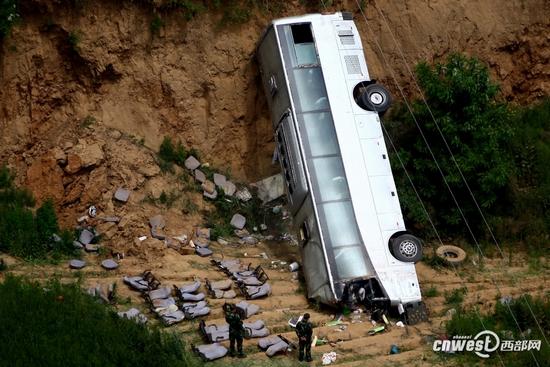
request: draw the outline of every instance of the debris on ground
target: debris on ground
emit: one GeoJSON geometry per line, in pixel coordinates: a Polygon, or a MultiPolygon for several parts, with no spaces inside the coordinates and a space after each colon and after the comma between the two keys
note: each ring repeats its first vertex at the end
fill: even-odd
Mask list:
{"type": "Polygon", "coordinates": [[[284,353],[288,351],[292,345],[288,340],[281,335],[275,336],[270,336],[262,338],[258,342],[258,347],[263,350],[265,350],[265,352],[268,357],[272,357],[279,353],[284,353]]]}
{"type": "Polygon", "coordinates": [[[110,304],[114,302],[114,297],[115,283],[112,283],[108,285],[104,285],[98,284],[94,287],[88,288],[87,293],[93,297],[97,297],[107,304],[110,304]]]}
{"type": "Polygon", "coordinates": [[[118,188],[114,194],[114,198],[119,201],[125,203],[128,201],[130,193],[130,191],[126,189],[121,187],[122,188],[118,188]]]}
{"type": "Polygon", "coordinates": [[[334,351],[328,353],[324,353],[321,359],[322,363],[322,365],[328,365],[334,362],[336,362],[337,355],[334,351]]]}
{"type": "Polygon", "coordinates": [[[192,171],[200,167],[201,163],[193,156],[191,155],[185,160],[184,164],[187,169],[192,171]]]}
{"type": "Polygon", "coordinates": [[[236,197],[243,202],[247,202],[252,199],[252,196],[248,189],[245,187],[242,188],[242,189],[238,191],[234,194],[235,196],[236,197]]]}
{"type": "Polygon", "coordinates": [[[299,264],[296,262],[294,262],[289,265],[289,270],[290,272],[294,272],[298,270],[299,268],[299,264]]]}
{"type": "Polygon", "coordinates": [[[148,322],[148,320],[146,316],[137,309],[136,308],[132,308],[128,310],[123,312],[117,312],[118,316],[122,318],[126,318],[130,320],[134,320],[140,324],[144,324],[148,322]]]}
{"type": "Polygon", "coordinates": [[[224,186],[227,181],[227,177],[221,174],[215,173],[213,175],[213,180],[216,186],[219,188],[223,189],[224,186]]]}
{"type": "Polygon", "coordinates": [[[196,254],[202,257],[206,257],[212,255],[213,253],[211,250],[205,247],[195,246],[195,250],[196,254]]]}
{"type": "Polygon", "coordinates": [[[88,211],[88,215],[93,218],[95,217],[97,213],[97,208],[93,205],[89,207],[88,211]]]}
{"type": "Polygon", "coordinates": [[[69,264],[70,268],[75,269],[81,269],[85,267],[86,266],[86,262],[82,260],[76,259],[72,259],[74,260],[70,260],[69,264]]]}
{"type": "Polygon", "coordinates": [[[207,180],[207,178],[203,171],[196,169],[194,172],[194,177],[196,181],[202,184],[203,183],[207,180]]]}
{"type": "Polygon", "coordinates": [[[381,325],[383,326],[375,327],[373,328],[368,331],[368,335],[372,335],[371,336],[382,332],[386,330],[385,326],[381,325]]]}
{"type": "Polygon", "coordinates": [[[442,259],[448,263],[454,265],[460,264],[466,259],[467,255],[465,251],[459,247],[451,245],[444,245],[436,248],[436,256],[442,259]]]}
{"type": "Polygon", "coordinates": [[[99,250],[99,245],[95,244],[89,244],[91,243],[87,244],[86,244],[84,248],[86,252],[98,252],[99,250]]]}
{"type": "Polygon", "coordinates": [[[398,321],[396,324],[397,327],[404,328],[405,326],[403,322],[402,321],[398,321]]]}
{"type": "Polygon", "coordinates": [[[90,244],[94,239],[95,237],[94,233],[93,233],[87,229],[83,229],[80,234],[79,237],[79,242],[84,245],[90,244]]]}
{"type": "Polygon", "coordinates": [[[258,192],[257,191],[258,197],[264,204],[272,201],[284,195],[284,186],[285,188],[284,180],[282,174],[276,174],[276,175],[266,178],[250,185],[257,188],[258,192]]]}
{"type": "Polygon", "coordinates": [[[103,261],[102,260],[101,265],[102,267],[107,270],[113,270],[118,268],[119,266],[119,264],[113,259],[107,259],[103,261]]]}
{"type": "Polygon", "coordinates": [[[234,183],[230,181],[226,181],[222,188],[226,196],[232,196],[234,195],[236,191],[236,187],[234,183]]]}
{"type": "Polygon", "coordinates": [[[400,352],[400,351],[397,345],[393,344],[392,346],[391,344],[390,350],[390,354],[399,354],[400,352]]]}
{"type": "Polygon", "coordinates": [[[242,230],[244,227],[246,223],[246,219],[243,215],[236,213],[238,214],[234,214],[230,222],[231,226],[239,230],[242,230]]]}

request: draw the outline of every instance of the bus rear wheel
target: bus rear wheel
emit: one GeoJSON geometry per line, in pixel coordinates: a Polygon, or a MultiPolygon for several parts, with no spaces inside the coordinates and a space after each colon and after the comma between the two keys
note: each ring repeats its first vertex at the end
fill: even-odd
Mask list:
{"type": "Polygon", "coordinates": [[[363,93],[361,94],[358,102],[361,107],[367,110],[374,111],[380,113],[384,112],[390,107],[392,100],[391,96],[388,90],[384,87],[378,84],[368,84],[364,89],[363,93]]]}
{"type": "Polygon", "coordinates": [[[399,260],[405,262],[410,262],[415,263],[421,260],[422,256],[422,248],[421,241],[416,237],[412,235],[408,234],[404,234],[390,240],[390,245],[391,251],[394,257],[399,260]]]}

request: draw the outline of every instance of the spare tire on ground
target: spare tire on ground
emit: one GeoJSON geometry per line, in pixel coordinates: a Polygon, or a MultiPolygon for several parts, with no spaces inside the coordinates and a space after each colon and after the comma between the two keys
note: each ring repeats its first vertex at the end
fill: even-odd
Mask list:
{"type": "Polygon", "coordinates": [[[444,245],[437,248],[436,253],[437,256],[445,261],[450,264],[455,265],[462,263],[466,258],[467,255],[465,251],[459,247],[451,245],[444,245]]]}

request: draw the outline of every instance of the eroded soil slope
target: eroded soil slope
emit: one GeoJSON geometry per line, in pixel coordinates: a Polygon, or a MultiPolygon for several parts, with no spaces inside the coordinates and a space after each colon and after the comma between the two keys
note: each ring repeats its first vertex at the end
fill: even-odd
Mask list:
{"type": "MultiPolygon", "coordinates": [[[[303,7],[300,1],[291,1],[281,15],[255,9],[251,20],[243,25],[220,26],[220,13],[207,12],[189,21],[176,11],[161,13],[164,24],[154,35],[150,28],[154,13],[148,2],[87,1],[77,8],[57,1],[25,0],[21,2],[22,20],[3,43],[0,55],[0,161],[6,161],[17,170],[21,181],[30,185],[39,198],[51,196],[61,205],[74,190],[74,179],[52,162],[50,150],[78,144],[83,125],[97,124],[115,132],[110,135],[91,136],[92,140],[110,139],[115,144],[119,132],[155,151],[166,134],[200,150],[206,160],[219,167],[226,167],[240,180],[251,181],[272,173],[271,157],[273,149],[271,128],[254,58],[254,48],[261,33],[272,17],[300,14],[316,9],[303,7]]],[[[489,64],[506,97],[517,102],[528,102],[548,94],[550,88],[549,3],[543,0],[494,2],[488,1],[413,0],[390,2],[380,0],[364,2],[367,24],[355,1],[334,1],[328,10],[351,10],[361,31],[372,76],[389,86],[397,97],[401,97],[395,82],[404,87],[405,94],[417,93],[408,70],[420,60],[433,60],[455,51],[476,55],[489,64]]],[[[92,165],[77,174],[86,186],[91,174],[103,181],[108,169],[98,173],[92,165]]]]}

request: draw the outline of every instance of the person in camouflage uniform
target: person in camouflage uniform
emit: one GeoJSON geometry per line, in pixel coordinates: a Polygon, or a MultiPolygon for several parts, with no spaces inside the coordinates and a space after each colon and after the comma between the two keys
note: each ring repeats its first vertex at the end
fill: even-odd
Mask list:
{"type": "Polygon", "coordinates": [[[299,361],[304,361],[304,348],[305,350],[305,360],[308,362],[312,361],[311,354],[311,345],[312,341],[313,327],[309,320],[310,316],[309,313],[305,313],[301,321],[296,324],[296,333],[299,339],[299,361]]]}
{"type": "Polygon", "coordinates": [[[224,307],[225,315],[225,319],[229,326],[230,352],[230,356],[235,356],[235,341],[237,344],[238,357],[242,358],[246,356],[243,351],[243,340],[245,332],[244,326],[240,316],[237,312],[237,308],[232,304],[225,304],[224,307]]]}

